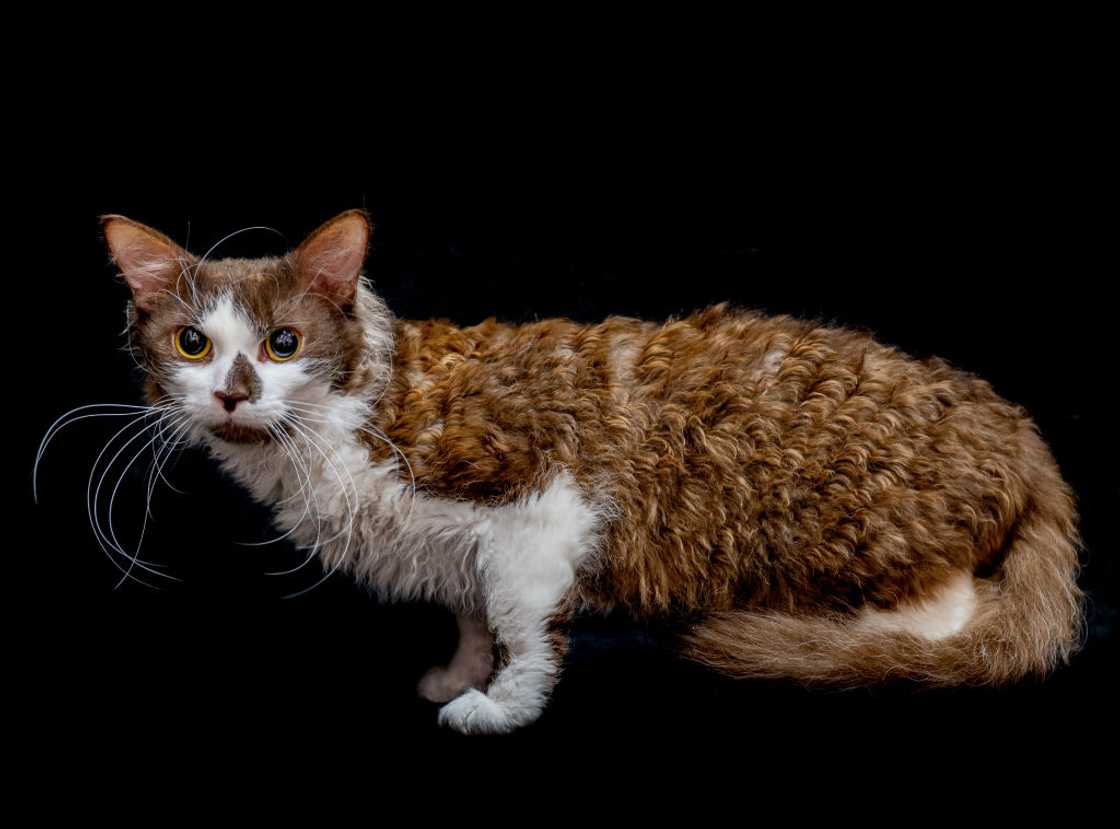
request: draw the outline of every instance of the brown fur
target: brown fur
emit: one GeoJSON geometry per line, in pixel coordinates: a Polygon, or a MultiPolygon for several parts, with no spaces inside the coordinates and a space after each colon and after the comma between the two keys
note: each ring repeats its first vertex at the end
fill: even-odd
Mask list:
{"type": "Polygon", "coordinates": [[[1074,509],[1069,491],[1026,413],[996,396],[987,383],[934,360],[918,362],[861,334],[781,317],[769,319],[719,306],[662,326],[616,317],[594,326],[556,319],[516,327],[492,321],[464,329],[445,322],[398,323],[393,380],[378,409],[377,423],[406,454],[421,486],[436,495],[501,502],[516,498],[564,466],[590,491],[610,497],[616,511],[600,555],[581,574],[571,605],[598,609],[621,607],[639,616],[681,615],[699,620],[684,639],[687,655],[730,673],[851,683],[905,676],[938,683],[1007,681],[1049,669],[1075,646],[1080,618],[1074,509]],[[963,634],[937,643],[905,634],[860,633],[849,621],[865,605],[886,609],[921,599],[961,570],[979,575],[977,615],[963,634]]]}

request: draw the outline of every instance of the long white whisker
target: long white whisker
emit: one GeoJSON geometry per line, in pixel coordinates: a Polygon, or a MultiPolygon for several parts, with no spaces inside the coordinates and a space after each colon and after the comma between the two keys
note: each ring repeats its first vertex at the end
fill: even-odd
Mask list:
{"type": "MultiPolygon", "coordinates": [[[[92,498],[93,482],[101,459],[114,443],[118,437],[147,418],[150,413],[146,412],[137,416],[128,424],[112,436],[98,455],[91,469],[87,487],[87,515],[97,543],[110,561],[122,574],[126,572],[125,568],[116,561],[110,548],[111,541],[103,535],[97,515],[95,503],[92,498]]],[[[131,578],[146,586],[158,589],[133,575],[131,578]]],[[[134,439],[145,433],[149,427],[145,426],[132,438],[134,439]]],[[[159,575],[158,571],[150,570],[145,563],[141,564],[141,568],[159,575]]],[[[128,556],[122,551],[118,551],[124,556],[128,556]]]]}
{"type": "MultiPolygon", "coordinates": [[[[311,562],[316,556],[322,544],[322,514],[319,504],[318,497],[312,486],[309,493],[315,507],[316,535],[314,542],[308,549],[307,557],[296,567],[283,571],[273,571],[266,574],[276,576],[289,575],[298,571],[311,562]]],[[[298,450],[292,437],[284,435],[283,439],[291,448],[293,452],[298,455],[298,450]]],[[[306,468],[309,483],[311,474],[310,467],[311,459],[309,446],[309,455],[306,468]]],[[[277,433],[283,436],[283,430],[278,428],[277,433]]]]}
{"type": "Polygon", "coordinates": [[[190,427],[191,422],[189,416],[174,421],[168,426],[161,428],[160,433],[161,439],[168,431],[172,431],[172,436],[164,440],[163,444],[156,453],[151,471],[149,475],[145,501],[145,513],[147,517],[152,517],[151,508],[151,501],[157,483],[161,480],[173,491],[179,494],[183,494],[169,483],[163,473],[164,468],[174,453],[183,442],[181,438],[190,427]],[[163,458],[162,463],[160,459],[161,454],[163,458]]]}
{"type": "MultiPolygon", "coordinates": [[[[320,541],[319,544],[327,544],[339,538],[347,532],[347,528],[343,527],[333,535],[327,538],[320,541]]],[[[356,486],[354,487],[355,497],[355,502],[357,499],[357,495],[356,486]]],[[[344,487],[345,489],[345,483],[340,480],[344,487]]],[[[351,483],[353,486],[353,480],[351,476],[351,483]]],[[[349,471],[344,468],[349,476],[349,471]]],[[[290,418],[287,422],[291,423],[290,418]]],[[[336,458],[337,456],[337,452],[335,452],[336,458]]],[[[318,502],[316,496],[316,504],[318,502]]],[[[334,452],[333,447],[331,452],[334,452]]],[[[336,472],[336,478],[337,476],[337,469],[336,472]]],[[[319,454],[322,454],[321,450],[319,454]]],[[[309,443],[311,441],[306,441],[309,443]]]]}
{"type": "Polygon", "coordinates": [[[98,531],[113,550],[129,560],[142,566],[147,571],[173,580],[177,579],[151,569],[157,565],[152,562],[143,561],[125,551],[123,545],[117,537],[113,523],[113,511],[116,494],[128,470],[151,444],[154,438],[136,452],[124,467],[113,490],[107,507],[106,518],[109,531],[107,535],[101,527],[98,507],[100,492],[117,459],[122,455],[129,445],[142,437],[148,432],[157,427],[162,420],[146,426],[126,441],[105,467],[93,496],[93,509],[98,531]]]}
{"type": "MultiPolygon", "coordinates": [[[[324,544],[330,543],[345,534],[347,530],[345,526],[327,538],[322,538],[322,511],[319,504],[318,496],[313,486],[310,491],[315,504],[316,516],[316,538],[308,553],[308,557],[295,569],[278,574],[288,574],[302,568],[312,560],[324,544]]],[[[314,460],[312,450],[316,449],[322,457],[322,452],[315,447],[307,436],[301,435],[289,434],[284,437],[293,448],[293,452],[299,453],[295,443],[295,437],[303,437],[308,451],[308,455],[306,463],[307,473],[310,480],[311,472],[311,466],[314,460]]]]}
{"type": "Polygon", "coordinates": [[[172,398],[161,398],[156,404],[145,406],[128,404],[106,403],[99,403],[89,404],[77,407],[65,413],[55,420],[44,434],[37,452],[33,468],[33,494],[36,504],[38,499],[37,477],[39,466],[47,448],[59,431],[77,421],[98,417],[111,417],[135,415],[142,412],[146,413],[160,410],[160,402],[172,398]],[[93,408],[116,408],[127,409],[122,412],[101,412],[83,415],[66,420],[77,412],[93,408]]]}
{"type": "MultiPolygon", "coordinates": [[[[403,520],[403,524],[407,526],[411,519],[413,513],[417,492],[417,487],[415,473],[406,455],[385,433],[370,424],[356,426],[356,430],[367,434],[384,443],[392,449],[404,463],[410,476],[411,490],[411,496],[409,508],[403,520]]],[[[314,406],[329,411],[329,407],[318,404],[310,404],[303,401],[284,401],[287,406],[314,406]]],[[[324,412],[317,412],[312,415],[305,411],[300,413],[304,419],[322,423],[330,422],[323,418],[314,416],[324,412]]]]}
{"type": "MultiPolygon", "coordinates": [[[[301,433],[311,446],[316,449],[331,468],[342,487],[347,506],[348,522],[345,545],[330,570],[317,582],[310,587],[284,597],[289,599],[304,595],[319,586],[332,576],[346,560],[353,536],[353,528],[355,517],[354,506],[351,502],[350,494],[337,468],[314,437],[313,431],[302,425],[294,415],[289,415],[283,419],[301,433]]],[[[356,500],[357,496],[357,488],[349,471],[344,467],[356,500]]],[[[334,449],[328,445],[327,447],[338,456],[334,449]]]]}
{"type": "Polygon", "coordinates": [[[170,428],[166,426],[160,429],[161,440],[169,431],[174,433],[171,438],[164,439],[162,446],[154,455],[153,461],[149,477],[146,498],[146,514],[151,516],[150,506],[153,493],[158,481],[162,481],[171,491],[181,495],[186,494],[170,483],[164,473],[165,468],[177,449],[185,443],[182,436],[189,430],[191,423],[189,416],[185,421],[175,423],[170,428]],[[162,463],[158,462],[161,453],[164,458],[162,463]]]}
{"type": "MultiPolygon", "coordinates": [[[[99,544],[115,566],[125,572],[112,556],[111,550],[118,553],[124,558],[133,559],[123,549],[114,536],[110,538],[101,527],[97,509],[100,491],[109,472],[117,460],[126,448],[149,431],[159,425],[162,419],[143,426],[139,431],[127,440],[113,456],[108,463],[98,482],[96,490],[93,489],[93,479],[101,459],[121,434],[148,417],[151,413],[144,413],[116,433],[101,451],[94,463],[87,486],[87,509],[94,532],[99,544]]],[[[166,578],[173,578],[150,567],[148,562],[137,561],[136,565],[147,572],[166,578]]],[[[112,533],[111,513],[109,517],[110,531],[112,533]]]]}
{"type": "Polygon", "coordinates": [[[299,489],[295,494],[277,502],[277,506],[304,494],[304,511],[290,529],[281,535],[261,542],[233,542],[241,546],[247,546],[254,547],[271,545],[288,537],[296,530],[310,511],[310,502],[306,492],[310,478],[309,474],[305,476],[299,474],[304,471],[296,463],[289,449],[282,441],[278,430],[272,427],[268,427],[269,432],[285,454],[287,458],[292,465],[301,484],[299,489]]]}
{"type": "MultiPolygon", "coordinates": [[[[114,504],[117,493],[130,467],[144,452],[160,438],[160,432],[158,428],[156,434],[149,440],[147,444],[135,453],[129,463],[125,465],[111,494],[107,510],[107,518],[111,535],[114,541],[118,543],[112,521],[114,504]]],[[[114,589],[118,589],[129,577],[133,569],[139,561],[139,555],[147,529],[150,512],[150,491],[145,506],[145,511],[134,553],[130,557],[131,561],[127,570],[114,589]]],[[[187,419],[184,415],[182,420],[174,421],[181,426],[187,419]]],[[[169,579],[175,581],[181,580],[168,574],[164,576],[169,579]]],[[[164,415],[157,424],[161,424],[170,416],[164,415]]]]}
{"type": "MultiPolygon", "coordinates": [[[[305,496],[305,516],[313,498],[315,507],[316,537],[303,561],[295,567],[281,571],[268,571],[265,575],[276,576],[289,575],[299,571],[315,558],[322,543],[321,535],[322,531],[322,518],[317,496],[313,487],[309,487],[309,497],[305,496]]],[[[282,430],[278,428],[274,431],[291,449],[292,453],[299,454],[292,438],[284,435],[282,430]]],[[[311,473],[308,465],[304,470],[309,484],[311,480],[311,473]]]]}

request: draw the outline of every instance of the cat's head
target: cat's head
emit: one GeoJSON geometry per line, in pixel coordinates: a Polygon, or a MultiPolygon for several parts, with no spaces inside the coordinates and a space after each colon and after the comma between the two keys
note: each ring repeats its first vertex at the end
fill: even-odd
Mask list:
{"type": "Polygon", "coordinates": [[[194,256],[161,233],[120,215],[103,216],[102,223],[110,253],[133,294],[128,311],[130,347],[146,374],[146,391],[151,402],[172,407],[195,433],[234,443],[267,443],[271,429],[282,428],[286,418],[326,416],[322,405],[340,397],[374,395],[385,381],[392,327],[387,310],[362,282],[361,275],[369,244],[370,224],[364,211],[343,212],[312,233],[299,247],[282,257],[258,259],[213,259],[194,256]]]}

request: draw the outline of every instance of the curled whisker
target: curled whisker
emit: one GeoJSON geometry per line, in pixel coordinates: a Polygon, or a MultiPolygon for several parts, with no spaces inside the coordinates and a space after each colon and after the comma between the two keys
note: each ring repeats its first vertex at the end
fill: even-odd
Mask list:
{"type": "MultiPolygon", "coordinates": [[[[319,505],[318,496],[312,486],[309,493],[315,504],[316,536],[314,541],[308,549],[307,555],[302,562],[295,567],[282,571],[272,571],[267,574],[276,576],[289,575],[297,572],[314,560],[323,542],[322,535],[322,513],[319,505]]],[[[287,435],[280,429],[275,429],[281,441],[291,448],[295,456],[299,454],[293,438],[287,435]]],[[[311,474],[310,466],[311,460],[309,446],[309,456],[306,467],[309,483],[311,474]]],[[[328,542],[338,535],[327,540],[328,542]]]]}
{"type": "MultiPolygon", "coordinates": [[[[131,561],[136,562],[136,556],[128,554],[116,534],[113,518],[116,496],[128,471],[139,457],[155,442],[156,438],[152,437],[145,445],[135,452],[122,469],[110,495],[106,513],[106,522],[108,526],[108,535],[101,527],[98,506],[100,499],[100,492],[115,463],[129,445],[159,426],[158,422],[144,427],[125,442],[106,466],[99,479],[98,486],[94,492],[92,506],[97,527],[102,536],[113,550],[131,561]]],[[[139,562],[153,567],[160,566],[151,562],[139,562]]],[[[161,573],[164,577],[172,578],[161,573]]]]}
{"type": "MultiPolygon", "coordinates": [[[[186,493],[174,486],[164,474],[164,470],[174,454],[186,441],[184,437],[192,426],[189,417],[183,424],[181,428],[173,429],[174,434],[172,438],[166,440],[154,457],[149,476],[148,488],[146,499],[148,515],[150,512],[150,505],[152,494],[158,481],[162,481],[166,487],[176,494],[185,495],[186,493]],[[157,465],[159,452],[164,452],[165,458],[163,463],[157,465]]],[[[167,433],[167,426],[160,429],[161,437],[167,433]]]]}
{"type": "MultiPolygon", "coordinates": [[[[289,415],[284,418],[285,422],[292,426],[320,455],[334,473],[337,481],[342,485],[343,493],[346,502],[348,518],[346,534],[346,542],[329,571],[318,581],[310,587],[284,597],[288,599],[296,598],[313,590],[330,578],[341,566],[346,561],[353,535],[353,528],[355,517],[354,506],[351,501],[350,493],[337,468],[315,438],[313,432],[299,422],[298,418],[289,415]]],[[[357,488],[349,471],[343,466],[346,472],[353,492],[357,497],[357,488]]],[[[337,452],[328,445],[328,449],[337,456],[337,452]]]]}
{"type": "Polygon", "coordinates": [[[144,406],[140,405],[109,403],[100,403],[88,404],[74,408],[57,418],[45,432],[37,452],[33,467],[33,499],[38,504],[38,470],[46,450],[57,434],[64,428],[81,420],[103,417],[135,416],[141,413],[149,413],[162,410],[163,401],[176,399],[180,396],[169,396],[159,399],[155,404],[144,406]],[[71,417],[79,412],[97,408],[120,409],[125,411],[102,411],[71,417]]]}
{"type": "MultiPolygon", "coordinates": [[[[112,543],[101,529],[96,510],[96,503],[93,497],[93,480],[96,475],[101,459],[120,436],[147,419],[148,413],[139,415],[111,437],[98,455],[91,469],[87,487],[86,499],[87,503],[87,515],[97,543],[111,563],[123,574],[128,571],[115,560],[113,553],[116,552],[127,558],[127,554],[122,550],[112,550],[112,543]]],[[[157,575],[163,575],[150,568],[148,562],[139,562],[139,568],[157,575]]],[[[130,574],[130,578],[150,588],[159,589],[134,575],[130,574]]],[[[139,437],[147,431],[150,425],[141,428],[132,439],[139,437]]]]}
{"type": "MultiPolygon", "coordinates": [[[[132,559],[121,547],[114,537],[110,538],[101,527],[96,507],[101,489],[108,474],[117,460],[127,447],[161,423],[163,419],[144,425],[121,446],[109,461],[98,482],[96,491],[93,487],[93,481],[101,460],[120,436],[149,418],[152,413],[146,412],[137,417],[111,437],[95,460],[87,485],[87,512],[96,540],[109,559],[123,574],[127,571],[113,559],[113,551],[125,558],[132,559]]],[[[148,573],[166,578],[174,578],[156,570],[147,562],[136,559],[136,566],[148,573]]],[[[129,573],[129,577],[149,586],[145,583],[129,573]]],[[[110,532],[112,530],[110,514],[110,532]]]]}
{"type": "MultiPolygon", "coordinates": [[[[312,486],[310,492],[310,497],[314,499],[316,524],[316,537],[314,543],[309,547],[307,555],[301,563],[291,569],[280,571],[270,571],[265,574],[272,576],[290,575],[302,569],[314,559],[322,543],[321,539],[322,519],[317,497],[312,486]]],[[[283,434],[282,430],[276,428],[277,439],[290,448],[290,453],[297,453],[297,449],[291,439],[283,434]]],[[[305,511],[299,522],[291,529],[295,530],[307,514],[311,501],[305,496],[305,511]]],[[[307,481],[310,485],[310,469],[306,467],[307,481]]],[[[290,455],[294,464],[294,455],[290,455]]]]}
{"type": "MultiPolygon", "coordinates": [[[[171,490],[179,494],[184,494],[172,485],[163,474],[163,470],[175,452],[184,442],[182,437],[189,430],[191,423],[190,418],[186,417],[170,425],[171,437],[167,438],[156,453],[148,479],[146,495],[146,516],[151,517],[151,501],[157,482],[162,481],[171,490]],[[163,461],[158,461],[162,453],[163,461]]],[[[168,426],[160,428],[160,439],[168,432],[168,426]]]]}
{"type": "Polygon", "coordinates": [[[276,507],[302,495],[304,499],[304,511],[290,529],[279,536],[260,542],[233,542],[240,546],[258,547],[274,544],[290,536],[301,524],[310,511],[310,499],[307,492],[310,481],[310,475],[296,461],[287,445],[283,442],[283,438],[278,429],[270,426],[268,430],[273,439],[277,442],[293,467],[300,482],[300,487],[294,494],[276,502],[276,507]]]}
{"type": "MultiPolygon", "coordinates": [[[[316,546],[312,549],[312,553],[316,552],[320,547],[331,542],[343,537],[347,530],[344,527],[328,538],[321,538],[321,535],[316,535],[316,546]]],[[[318,504],[319,502],[313,486],[310,494],[315,495],[316,510],[316,514],[319,514],[318,504]]],[[[305,441],[308,445],[308,455],[310,456],[311,443],[309,439],[305,437],[305,441]]],[[[355,485],[354,490],[355,502],[357,499],[357,488],[355,485]]],[[[339,483],[342,483],[345,493],[345,483],[339,480],[339,483]]],[[[287,440],[292,441],[292,437],[288,437],[287,440]]],[[[310,468],[308,468],[308,476],[310,476],[310,468]]],[[[353,485],[354,480],[352,476],[351,483],[353,485]]],[[[296,444],[292,444],[294,450],[296,444]]],[[[319,454],[323,455],[320,449],[319,454]]],[[[321,529],[321,520],[320,522],[320,531],[321,529]]],[[[349,507],[348,501],[346,506],[349,507]]],[[[335,474],[337,478],[337,470],[335,474]]],[[[350,473],[347,470],[347,475],[350,473]]]]}
{"type": "MultiPolygon", "coordinates": [[[[151,514],[150,503],[154,485],[150,483],[146,495],[144,515],[133,555],[126,571],[113,589],[119,589],[131,575],[133,569],[139,561],[139,555],[145,536],[151,514]]],[[[122,471],[110,498],[107,513],[111,533],[113,533],[112,520],[113,507],[117,492],[129,468],[143,453],[150,446],[161,438],[162,426],[151,439],[148,444],[136,453],[122,471]]],[[[173,428],[177,430],[186,429],[189,425],[189,417],[182,416],[178,419],[173,421],[173,428]]],[[[177,577],[165,575],[169,580],[180,581],[177,577]]],[[[168,451],[163,462],[171,455],[168,451]]],[[[117,540],[114,533],[113,540],[117,540]]],[[[153,482],[156,477],[152,476],[153,482]]]]}
{"type": "MultiPolygon", "coordinates": [[[[402,522],[407,526],[411,519],[413,512],[417,494],[417,485],[414,471],[405,453],[382,431],[371,424],[366,424],[355,427],[357,431],[364,433],[386,444],[404,463],[410,477],[410,483],[411,497],[408,511],[402,522]]],[[[285,404],[294,408],[298,411],[304,406],[313,407],[309,410],[305,409],[300,413],[303,419],[321,423],[329,423],[325,418],[316,416],[329,411],[330,407],[320,404],[314,404],[303,401],[285,401],[285,404]],[[314,411],[319,409],[324,411],[314,411]]]]}

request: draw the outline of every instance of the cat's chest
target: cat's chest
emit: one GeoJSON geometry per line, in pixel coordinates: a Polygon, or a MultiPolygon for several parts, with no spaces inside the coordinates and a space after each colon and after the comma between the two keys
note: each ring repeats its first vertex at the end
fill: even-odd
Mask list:
{"type": "Polygon", "coordinates": [[[298,527],[314,535],[324,529],[337,531],[339,524],[355,520],[357,516],[370,511],[384,495],[396,492],[401,487],[395,480],[395,465],[389,462],[378,462],[371,458],[365,447],[351,434],[313,432],[309,430],[297,436],[283,436],[264,446],[249,449],[225,448],[218,453],[223,467],[258,501],[274,509],[275,521],[285,530],[298,527]]]}

